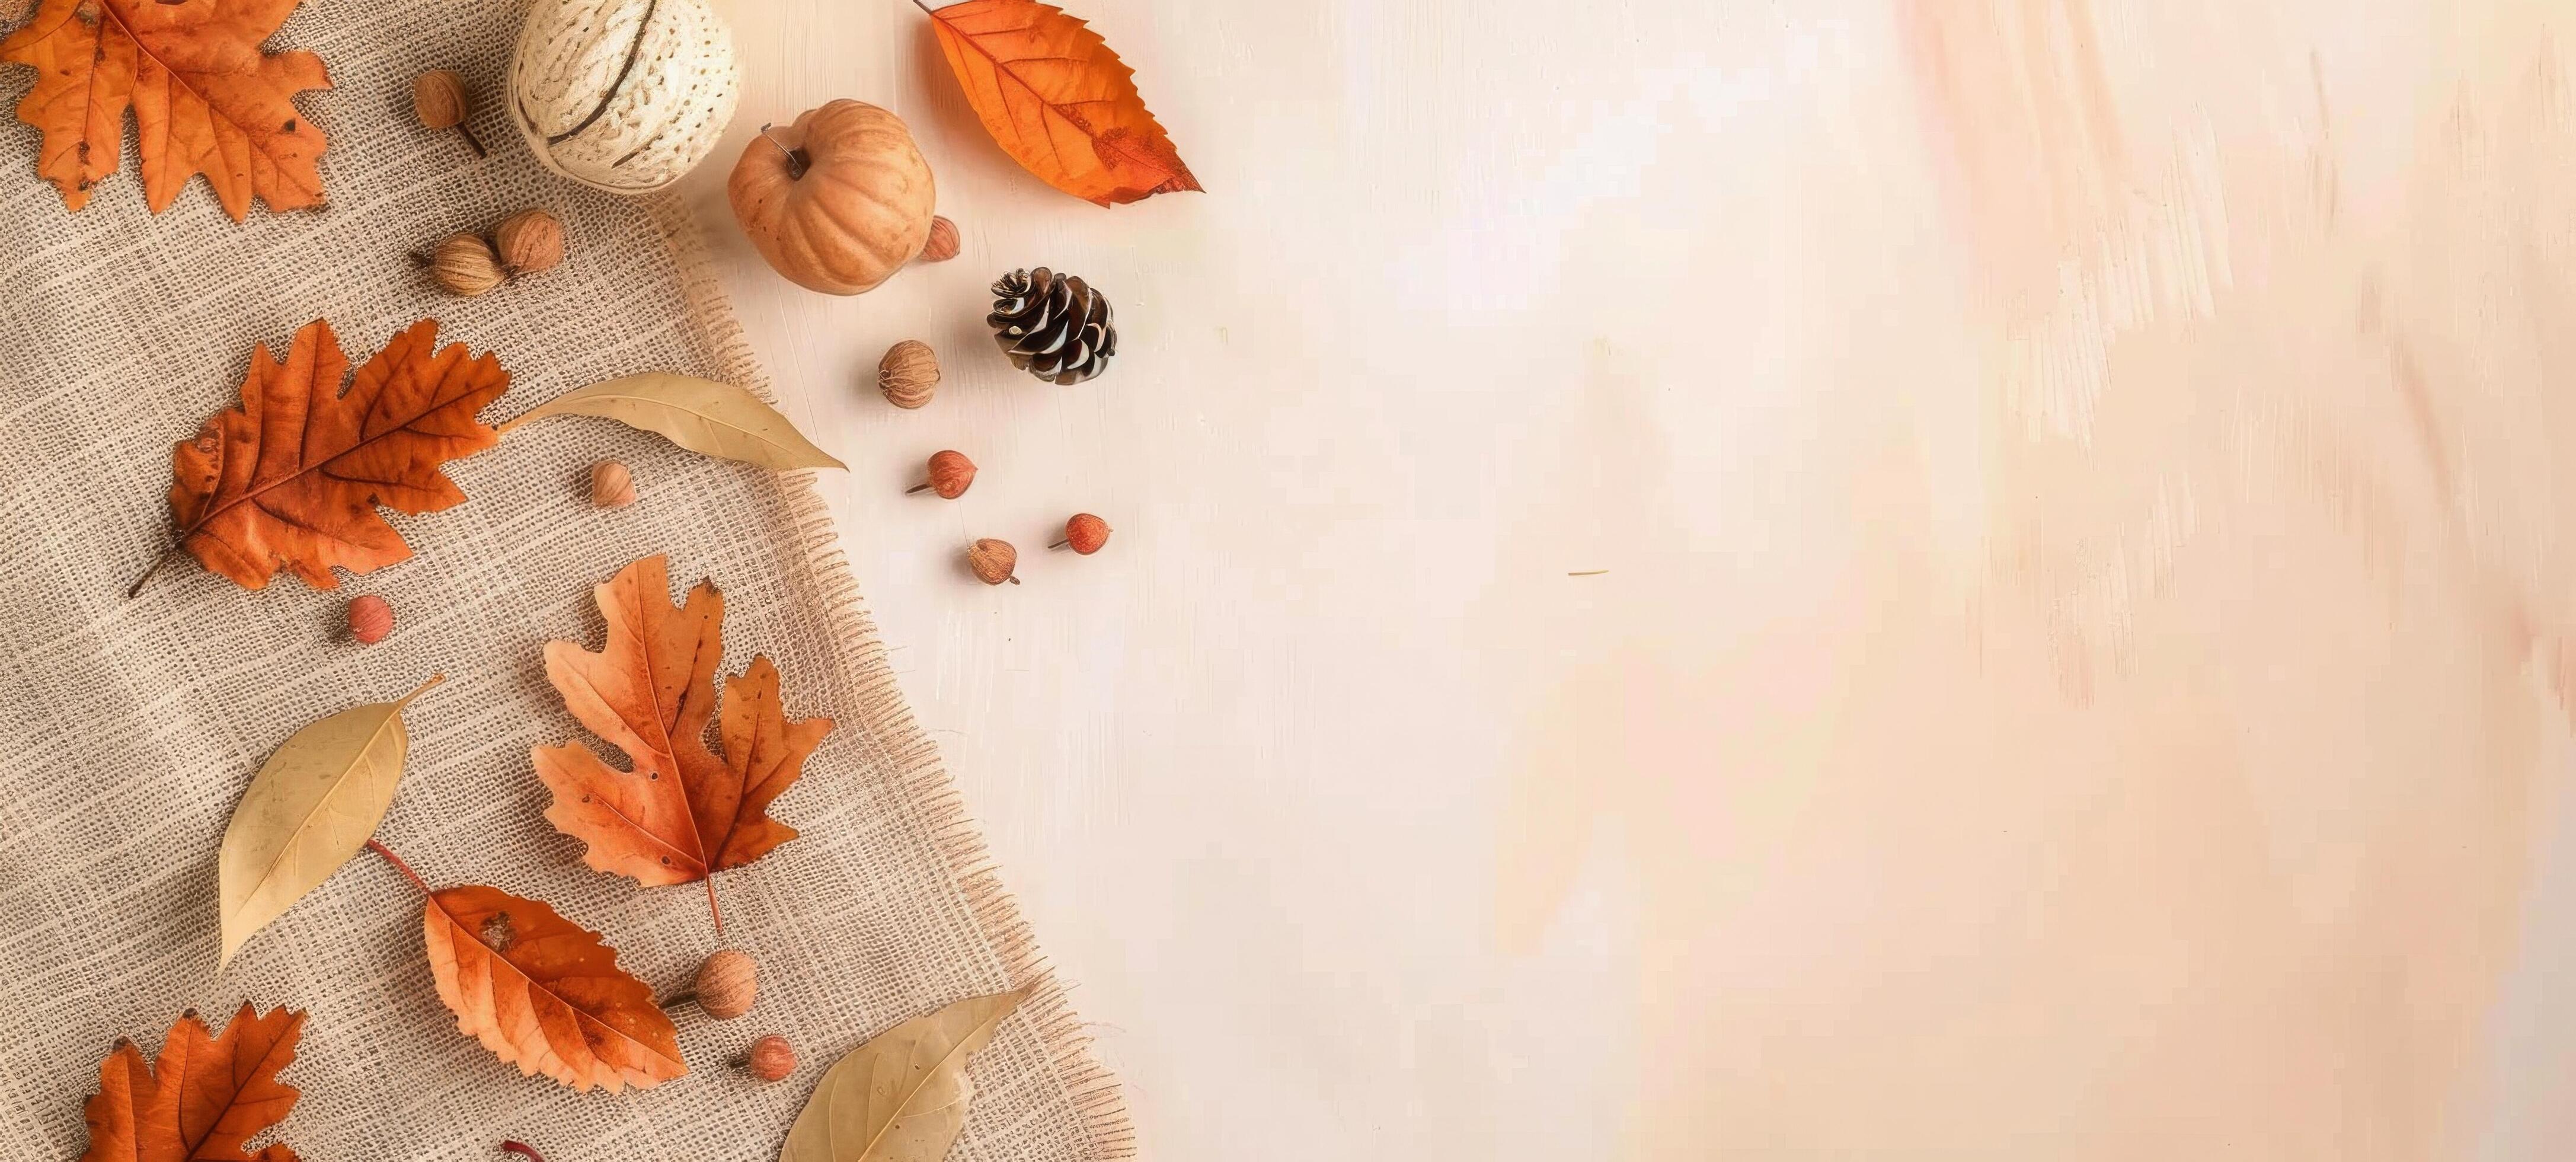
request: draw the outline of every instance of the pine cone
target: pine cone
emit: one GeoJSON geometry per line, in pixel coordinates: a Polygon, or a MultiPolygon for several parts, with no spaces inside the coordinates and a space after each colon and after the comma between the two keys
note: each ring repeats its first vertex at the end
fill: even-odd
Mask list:
{"type": "Polygon", "coordinates": [[[994,329],[997,343],[1017,367],[1063,386],[1092,378],[1104,370],[1117,349],[1113,313],[1108,300],[1078,277],[1064,276],[1043,267],[1013,271],[991,284],[996,306],[986,322],[994,329]]]}

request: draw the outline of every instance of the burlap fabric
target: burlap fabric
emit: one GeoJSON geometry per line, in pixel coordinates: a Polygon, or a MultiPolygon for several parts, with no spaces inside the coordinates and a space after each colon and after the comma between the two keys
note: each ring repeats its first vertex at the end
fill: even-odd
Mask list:
{"type": "MultiPolygon", "coordinates": [[[[234,399],[253,343],[284,344],[301,323],[327,317],[359,360],[412,320],[439,317],[447,339],[498,352],[516,380],[489,420],[606,376],[664,368],[760,383],[688,225],[671,203],[597,196],[545,174],[486,108],[490,161],[411,124],[408,81],[422,69],[454,66],[493,92],[518,18],[513,0],[310,0],[277,39],[323,55],[337,87],[303,102],[333,142],[323,162],[330,210],[229,222],[200,182],[165,216],[146,213],[132,155],[77,216],[32,172],[37,133],[13,121],[0,138],[0,511],[0,655],[10,672],[0,716],[0,1157],[76,1156],[99,1059],[124,1035],[151,1049],[185,1008],[222,1020],[245,999],[311,1013],[289,1080],[304,1094],[279,1134],[309,1160],[490,1159],[503,1137],[528,1140],[558,1162],[767,1160],[827,1061],[884,1027],[952,1000],[1047,978],[927,739],[910,718],[809,481],[696,457],[602,420],[549,420],[449,469],[471,500],[447,512],[397,520],[415,558],[324,594],[288,577],[249,593],[180,561],[131,601],[122,592],[168,541],[169,446],[234,399]],[[765,970],[759,1007],[733,1023],[676,1014],[691,1075],[648,1092],[580,1094],[507,1065],[458,1032],[429,980],[416,889],[364,853],[217,971],[216,852],[228,815],[261,759],[301,724],[445,673],[449,681],[413,705],[411,765],[380,835],[435,883],[481,882],[544,899],[620,947],[623,966],[670,990],[718,943],[696,886],[647,890],[580,865],[578,844],[550,830],[529,748],[586,737],[542,678],[543,642],[602,638],[588,590],[634,557],[669,553],[675,585],[713,576],[728,593],[727,673],[761,651],[779,663],[790,713],[834,716],[840,725],[775,811],[804,837],[719,880],[728,943],[754,952],[765,970]],[[563,268],[470,302],[437,295],[404,258],[413,246],[528,205],[551,206],[567,220],[574,258],[563,268]],[[807,1060],[790,1082],[761,1087],[726,1066],[758,1034],[790,1036],[807,1060]],[[341,603],[362,591],[385,595],[401,615],[393,638],[372,648],[343,640],[341,603]],[[586,467],[604,456],[633,465],[642,501],[608,512],[586,504],[586,467]]],[[[976,1060],[977,1100],[953,1159],[1100,1159],[1130,1152],[1115,1086],[1086,1053],[1078,1023],[1050,981],[976,1060]]],[[[0,69],[0,99],[13,108],[33,73],[0,69]]]]}

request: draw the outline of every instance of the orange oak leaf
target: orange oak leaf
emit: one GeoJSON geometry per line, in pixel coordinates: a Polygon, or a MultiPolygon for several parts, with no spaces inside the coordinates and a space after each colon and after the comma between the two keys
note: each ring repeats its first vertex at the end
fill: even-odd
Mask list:
{"type": "Polygon", "coordinates": [[[722,655],[723,598],[711,581],[701,581],[678,608],[669,603],[666,559],[656,556],[634,562],[593,593],[608,626],[605,647],[595,654],[567,641],[549,642],[545,651],[547,676],[585,727],[625,752],[634,769],[613,768],[580,742],[534,749],[535,766],[554,796],[545,816],[563,832],[587,842],[586,862],[597,870],[626,874],[649,886],[705,881],[714,872],[751,863],[798,833],[766,815],[769,804],[801,775],[805,760],[834,726],[828,718],[789,721],[782,711],[778,673],[766,657],[755,657],[741,676],[727,680],[720,719],[713,681],[722,655]],[[724,757],[709,750],[704,732],[715,717],[724,757]]]}
{"type": "Polygon", "coordinates": [[[85,205],[94,186],[120,165],[127,109],[134,114],[147,205],[156,214],[170,207],[193,175],[204,174],[228,216],[243,221],[254,196],[276,210],[310,208],[324,203],[318,160],[327,139],[294,105],[295,93],[331,87],[324,63],[309,51],[263,52],[261,44],[275,32],[300,0],[43,0],[31,20],[0,41],[0,60],[34,66],[39,78],[17,109],[20,120],[43,131],[37,168],[75,212],[85,205]]]}
{"type": "Polygon", "coordinates": [[[968,0],[934,9],[923,3],[947,60],[982,122],[997,142],[1026,169],[1061,190],[1104,206],[1134,202],[1158,193],[1202,190],[1165,132],[1146,107],[1133,82],[1133,71],[1082,20],[1036,0],[968,0]]]}
{"type": "MultiPolygon", "coordinates": [[[[254,353],[238,407],[214,414],[193,439],[176,445],[170,503],[180,536],[153,569],[182,549],[210,570],[252,590],[264,587],[274,573],[291,570],[316,588],[336,588],[334,565],[361,574],[408,558],[411,549],[375,509],[378,504],[414,514],[443,510],[467,499],[441,469],[442,462],[494,446],[498,435],[475,418],[480,409],[506,392],[510,378],[491,354],[471,358],[462,343],[438,348],[436,320],[422,320],[394,338],[341,389],[349,364],[327,322],[316,321],[299,331],[283,364],[262,345],[254,353]]],[[[150,571],[127,594],[139,592],[150,571]]]]}
{"type": "Polygon", "coordinates": [[[90,1142],[81,1162],[296,1162],[296,1153],[284,1144],[271,1144],[254,1155],[243,1152],[246,1141],[282,1120],[300,1096],[298,1089],[277,1080],[277,1073],[292,1061],[305,1014],[279,1007],[262,1016],[246,1002],[219,1036],[213,1036],[193,1009],[175,1021],[152,1065],[133,1042],[121,1039],[100,1067],[100,1088],[85,1105],[90,1142]]]}
{"type": "Polygon", "coordinates": [[[457,1015],[459,1027],[505,1061],[585,1092],[596,1085],[617,1093],[626,1083],[645,1089],[686,1074],[673,1023],[655,1003],[650,987],[616,967],[616,952],[593,933],[565,919],[546,904],[474,884],[430,892],[424,916],[425,944],[439,998],[457,1015]]]}

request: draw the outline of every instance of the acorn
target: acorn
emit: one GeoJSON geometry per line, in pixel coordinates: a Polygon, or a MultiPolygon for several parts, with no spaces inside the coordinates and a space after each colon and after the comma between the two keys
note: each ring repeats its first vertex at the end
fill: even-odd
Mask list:
{"type": "Polygon", "coordinates": [[[1012,584],[1020,584],[1020,580],[1015,576],[1016,550],[1010,543],[996,539],[986,538],[974,541],[965,554],[972,573],[987,585],[1000,585],[1006,581],[1012,584]]]}
{"type": "Polygon", "coordinates": [[[501,262],[516,276],[539,273],[559,265],[567,253],[563,224],[550,212],[541,208],[529,208],[502,220],[491,232],[491,241],[501,262]]]}
{"type": "Polygon", "coordinates": [[[350,636],[359,643],[372,645],[388,637],[394,625],[394,615],[389,603],[380,596],[369,594],[353,598],[346,607],[346,619],[350,636]]]}
{"type": "Polygon", "coordinates": [[[434,281],[449,293],[465,297],[475,297],[497,289],[507,280],[508,274],[489,243],[479,235],[460,232],[441,239],[427,255],[414,255],[415,261],[426,267],[434,281]]]}
{"type": "Polygon", "coordinates": [[[591,471],[591,501],[595,506],[603,508],[617,508],[633,503],[637,497],[630,470],[626,465],[614,460],[605,460],[593,465],[591,471]]]}
{"type": "Polygon", "coordinates": [[[1081,555],[1090,555],[1104,546],[1112,530],[1101,517],[1087,513],[1078,513],[1066,521],[1064,538],[1050,547],[1059,549],[1069,547],[1081,555]]]}
{"type": "Polygon", "coordinates": [[[793,1045],[782,1036],[771,1033],[756,1040],[738,1064],[755,1078],[765,1083],[779,1081],[793,1073],[798,1062],[793,1045]]]}
{"type": "Polygon", "coordinates": [[[921,250],[916,257],[919,261],[936,263],[953,259],[959,253],[961,246],[958,228],[953,221],[943,216],[934,215],[929,233],[921,250]]]}
{"type": "Polygon", "coordinates": [[[955,499],[968,490],[976,474],[976,466],[962,453],[952,450],[943,450],[932,455],[927,462],[927,481],[908,490],[907,495],[929,490],[944,499],[955,499]]]}
{"type": "Polygon", "coordinates": [[[757,991],[757,966],[749,955],[737,950],[725,949],[709,955],[698,970],[693,987],[693,998],[702,1011],[716,1020],[730,1020],[746,1014],[753,1006],[757,991]]]}
{"type": "Polygon", "coordinates": [[[941,379],[941,372],[935,351],[924,342],[908,339],[891,346],[881,359],[878,376],[878,388],[889,402],[900,408],[918,409],[930,401],[941,379]]]}
{"type": "Polygon", "coordinates": [[[433,130],[455,129],[478,157],[488,156],[488,152],[466,123],[473,112],[470,93],[461,75],[451,70],[435,70],[418,75],[413,86],[413,97],[416,116],[424,127],[433,130]]]}

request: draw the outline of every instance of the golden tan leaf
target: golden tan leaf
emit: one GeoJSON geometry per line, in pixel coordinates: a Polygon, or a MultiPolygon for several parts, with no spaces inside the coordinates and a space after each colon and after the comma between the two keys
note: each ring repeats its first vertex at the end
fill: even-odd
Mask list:
{"type": "Polygon", "coordinates": [[[222,961],[226,964],[252,934],[283,913],[361,849],[389,807],[407,758],[408,733],[400,713],[404,706],[440,680],[436,677],[396,701],[358,706],[314,722],[291,735],[263,764],[231,817],[219,858],[222,961]]]}
{"type": "Polygon", "coordinates": [[[100,1066],[100,1089],[88,1099],[85,1110],[90,1140],[81,1162],[297,1162],[296,1152],[282,1144],[271,1144],[254,1155],[243,1153],[246,1141],[282,1120],[301,1095],[276,1077],[292,1061],[305,1014],[280,1008],[261,1016],[246,1002],[219,1036],[213,1036],[192,1009],[173,1024],[154,1062],[148,1064],[135,1043],[122,1039],[100,1066]]]}
{"type": "Polygon", "coordinates": [[[1031,991],[1026,989],[968,999],[899,1024],[844,1055],[826,1073],[792,1127],[780,1157],[783,1162],[938,1162],[946,1153],[964,1122],[974,1090],[965,1065],[1031,991]]]}
{"type": "Polygon", "coordinates": [[[0,42],[0,59],[36,67],[37,81],[17,110],[22,121],[43,131],[37,171],[57,187],[70,210],[82,209],[95,185],[120,164],[128,108],[134,114],[147,204],[155,214],[170,207],[193,175],[204,174],[228,216],[242,221],[254,196],[276,210],[309,208],[324,202],[318,162],[327,140],[295,107],[294,94],[331,86],[324,64],[309,51],[265,52],[261,47],[297,6],[297,0],[44,0],[30,20],[0,42]]]}
{"type": "Polygon", "coordinates": [[[502,425],[504,434],[532,421],[556,415],[583,415],[607,418],[664,436],[686,450],[775,469],[847,467],[805,438],[785,417],[740,386],[670,373],[647,373],[595,384],[566,393],[502,425]]]}
{"type": "Polygon", "coordinates": [[[1134,202],[1158,193],[1201,190],[1164,130],[1145,106],[1133,82],[1133,71],[1081,20],[1035,0],[970,0],[928,10],[940,45],[967,98],[996,142],[1025,168],[1057,188],[1102,205],[1134,202]]]}

